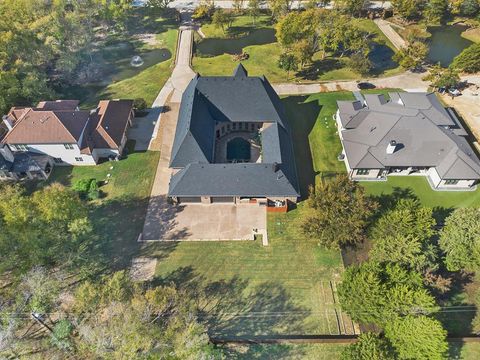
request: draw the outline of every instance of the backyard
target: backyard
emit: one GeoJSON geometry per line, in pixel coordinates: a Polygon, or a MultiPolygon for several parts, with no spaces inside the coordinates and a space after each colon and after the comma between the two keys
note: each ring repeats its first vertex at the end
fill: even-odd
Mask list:
{"type": "MultiPolygon", "coordinates": [[[[322,61],[320,53],[315,54],[313,58],[313,64],[294,74],[289,74],[278,67],[277,62],[282,50],[275,37],[275,30],[272,25],[270,16],[263,15],[258,17],[254,26],[250,16],[236,16],[230,30],[226,33],[212,24],[205,24],[200,28],[206,38],[202,39],[200,35],[196,35],[195,44],[195,54],[192,62],[194,70],[203,75],[230,75],[232,66],[232,55],[241,53],[243,49],[250,57],[242,62],[248,69],[251,75],[264,75],[272,82],[307,81],[321,81],[349,79],[360,79],[361,75],[353,71],[346,66],[345,59],[329,56],[322,61]]],[[[401,71],[391,59],[394,52],[393,47],[373,21],[365,19],[357,19],[356,21],[362,29],[371,33],[373,46],[369,56],[375,67],[371,75],[392,75],[401,71]]]]}
{"type": "Polygon", "coordinates": [[[57,93],[63,98],[73,98],[81,100],[81,107],[92,107],[96,105],[99,99],[112,98],[144,98],[149,106],[152,103],[170,75],[172,63],[176,47],[178,21],[175,12],[167,12],[161,16],[150,14],[143,8],[135,10],[126,26],[126,30],[119,32],[107,32],[102,28],[95,29],[97,39],[83,56],[85,59],[74,84],[70,86],[56,89],[57,93]],[[131,66],[132,56],[139,55],[144,63],[139,66],[131,66]]]}

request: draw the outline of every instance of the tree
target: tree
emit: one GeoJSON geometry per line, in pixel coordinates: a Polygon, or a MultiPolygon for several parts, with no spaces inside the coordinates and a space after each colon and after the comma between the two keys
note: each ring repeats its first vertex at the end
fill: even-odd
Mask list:
{"type": "Polygon", "coordinates": [[[463,16],[472,17],[473,17],[479,14],[480,10],[480,4],[478,0],[464,0],[461,4],[460,8],[460,12],[463,16]]]}
{"type": "Polygon", "coordinates": [[[448,6],[448,0],[430,0],[427,4],[424,13],[424,15],[430,23],[442,23],[444,19],[447,14],[448,6]]]}
{"type": "Polygon", "coordinates": [[[267,3],[272,15],[273,20],[277,20],[286,14],[289,10],[287,2],[284,0],[267,0],[267,3]]]}
{"type": "Polygon", "coordinates": [[[439,245],[445,254],[445,263],[448,270],[453,271],[465,270],[470,271],[475,271],[479,269],[480,265],[480,209],[474,208],[460,208],[455,210],[445,221],[445,225],[440,233],[439,245]]]}
{"type": "Polygon", "coordinates": [[[294,54],[302,67],[311,60],[311,58],[318,49],[319,44],[316,31],[319,18],[315,9],[313,9],[300,12],[292,12],[281,18],[276,26],[276,35],[279,42],[286,51],[294,54]]]}
{"type": "Polygon", "coordinates": [[[213,15],[215,11],[215,7],[214,7],[213,3],[202,3],[197,7],[196,7],[192,15],[192,18],[198,20],[210,20],[213,15]]]}
{"type": "Polygon", "coordinates": [[[420,316],[416,317],[411,315],[403,318],[398,318],[385,326],[385,335],[391,343],[395,350],[399,359],[420,359],[441,360],[446,358],[448,350],[447,336],[447,332],[439,321],[426,316],[420,316]]]}
{"type": "Polygon", "coordinates": [[[416,19],[420,17],[421,12],[425,6],[426,0],[392,0],[392,4],[395,12],[405,19],[410,20],[416,19]]]}
{"type": "Polygon", "coordinates": [[[365,5],[366,0],[339,0],[335,1],[335,7],[342,12],[354,16],[360,16],[365,5]]]}
{"type": "Polygon", "coordinates": [[[99,284],[95,286],[88,286],[97,292],[95,305],[89,305],[89,312],[77,315],[81,320],[78,330],[77,344],[81,352],[85,357],[132,358],[161,358],[184,359],[221,359],[223,354],[210,343],[205,327],[196,321],[196,309],[193,302],[187,294],[172,287],[157,287],[144,290],[129,281],[125,273],[112,275],[116,280],[112,282],[106,278],[99,284]],[[125,287],[127,292],[117,292],[125,287]]]}
{"type": "Polygon", "coordinates": [[[480,71],[480,42],[475,44],[471,45],[462,51],[459,55],[455,57],[451,65],[451,67],[459,71],[469,73],[475,73],[480,71]]]}
{"type": "Polygon", "coordinates": [[[369,74],[373,67],[372,63],[368,57],[368,52],[367,54],[364,52],[360,51],[354,53],[350,56],[348,64],[351,69],[363,75],[369,74]]]}
{"type": "Polygon", "coordinates": [[[367,332],[359,335],[357,342],[345,347],[341,355],[341,360],[380,360],[393,359],[394,355],[390,349],[390,345],[386,339],[379,337],[376,333],[367,332]]]}
{"type": "Polygon", "coordinates": [[[162,11],[166,9],[171,2],[173,2],[173,0],[148,0],[146,6],[153,9],[155,11],[162,11]]]}
{"type": "Polygon", "coordinates": [[[298,60],[294,54],[284,52],[282,54],[281,52],[278,62],[279,69],[280,68],[286,71],[287,71],[287,81],[288,79],[291,71],[296,71],[298,67],[298,60]]]}
{"type": "Polygon", "coordinates": [[[244,6],[244,0],[233,0],[233,4],[232,5],[236,13],[238,14],[242,13],[244,6]]]}
{"type": "Polygon", "coordinates": [[[437,88],[445,88],[447,89],[456,87],[460,80],[459,74],[457,70],[451,67],[447,68],[443,68],[440,64],[438,64],[431,67],[428,75],[423,78],[423,80],[430,81],[432,87],[437,88]]]}
{"type": "Polygon", "coordinates": [[[255,27],[256,22],[256,18],[260,15],[260,12],[261,0],[249,0],[248,3],[248,12],[252,18],[253,20],[253,24],[255,27]]]}
{"type": "Polygon", "coordinates": [[[384,326],[399,317],[408,315],[427,314],[437,311],[435,300],[423,284],[421,275],[415,271],[407,270],[396,264],[382,264],[374,262],[366,262],[356,266],[349,266],[342,275],[342,282],[337,288],[342,309],[348,313],[353,320],[368,324],[373,324],[384,326]]]}
{"type": "Polygon", "coordinates": [[[306,201],[305,214],[302,220],[301,229],[306,236],[311,238],[318,239],[321,245],[331,248],[337,248],[345,245],[358,243],[363,241],[368,221],[378,205],[366,195],[364,189],[344,175],[340,175],[331,180],[326,181],[322,181],[312,190],[308,200],[306,201]]]}
{"type": "Polygon", "coordinates": [[[407,47],[401,49],[393,56],[393,60],[397,62],[401,66],[406,69],[414,69],[419,68],[425,59],[428,53],[428,46],[422,42],[418,41],[410,42],[407,47]]]}
{"type": "Polygon", "coordinates": [[[212,18],[212,22],[217,28],[221,28],[224,33],[229,29],[233,21],[233,14],[222,9],[217,9],[213,14],[212,18]]]}

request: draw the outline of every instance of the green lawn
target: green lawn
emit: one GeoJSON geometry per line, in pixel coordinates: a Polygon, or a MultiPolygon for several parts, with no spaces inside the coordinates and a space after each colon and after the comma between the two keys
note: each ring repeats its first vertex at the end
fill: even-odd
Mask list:
{"type": "Polygon", "coordinates": [[[216,336],[235,336],[289,334],[328,334],[336,332],[335,307],[329,280],[337,280],[343,268],[339,252],[322,249],[314,242],[305,240],[296,230],[297,209],[286,214],[268,216],[269,246],[262,246],[261,241],[183,242],[172,244],[154,244],[148,249],[148,253],[158,258],[156,276],[159,283],[174,283],[193,292],[202,310],[200,316],[202,320],[207,322],[211,333],[216,336]]]}
{"type": "Polygon", "coordinates": [[[237,346],[232,346],[231,348],[227,348],[227,358],[237,360],[322,360],[336,360],[340,359],[341,353],[345,345],[341,344],[307,344],[303,345],[285,344],[251,344],[253,345],[237,346]]]}
{"type": "MultiPolygon", "coordinates": [[[[236,16],[230,31],[226,33],[210,24],[202,25],[202,31],[206,37],[203,41],[197,36],[197,53],[192,62],[195,71],[203,75],[230,75],[236,65],[232,59],[231,52],[210,54],[203,54],[199,51],[203,46],[212,49],[224,48],[228,49],[228,41],[233,49],[237,49],[232,53],[239,53],[238,44],[242,44],[243,51],[249,54],[249,59],[242,61],[251,75],[264,75],[272,82],[279,82],[298,81],[305,82],[350,79],[361,79],[361,75],[351,70],[345,66],[345,58],[328,57],[322,61],[318,52],[313,58],[313,65],[295,74],[289,74],[278,67],[277,62],[282,50],[280,46],[273,37],[269,42],[268,30],[273,31],[270,16],[259,16],[255,27],[250,16],[236,16]],[[204,44],[198,42],[208,42],[208,46],[204,44]],[[218,48],[216,48],[214,42],[217,42],[218,48]]],[[[356,20],[363,29],[372,33],[374,42],[385,45],[385,49],[392,52],[393,47],[373,21],[366,19],[356,20]]],[[[383,76],[392,75],[401,71],[398,67],[394,67],[374,74],[383,76]]]]}
{"type": "Polygon", "coordinates": [[[74,98],[81,100],[81,106],[85,108],[94,107],[100,99],[123,98],[143,98],[151,105],[171,73],[173,60],[175,54],[178,30],[178,24],[173,12],[163,16],[156,16],[148,13],[146,9],[140,8],[134,11],[130,18],[125,31],[101,34],[102,29],[97,29],[99,39],[85,57],[90,58],[92,62],[81,65],[86,68],[93,68],[96,75],[92,81],[55,89],[61,98],[74,98]],[[131,66],[130,61],[133,55],[140,55],[144,61],[143,66],[136,68],[131,66]],[[137,37],[142,34],[154,34],[155,42],[145,43],[137,37]]]}
{"type": "MultiPolygon", "coordinates": [[[[98,251],[110,259],[112,267],[122,267],[128,265],[132,256],[140,250],[136,239],[142,230],[149,197],[159,157],[160,152],[140,152],[130,154],[127,158],[116,162],[107,162],[94,166],[56,167],[47,183],[59,182],[69,187],[80,179],[87,179],[94,178],[98,181],[104,181],[108,179],[108,184],[99,187],[103,195],[101,199],[91,202],[91,219],[94,225],[95,233],[98,237],[98,251]]],[[[45,186],[45,182],[38,185],[45,186]]]]}

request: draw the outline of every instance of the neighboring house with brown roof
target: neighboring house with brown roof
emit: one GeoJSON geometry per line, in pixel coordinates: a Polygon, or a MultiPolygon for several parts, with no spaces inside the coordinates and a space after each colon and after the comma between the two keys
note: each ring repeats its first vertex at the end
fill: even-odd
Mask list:
{"type": "Polygon", "coordinates": [[[388,175],[425,175],[432,188],[440,190],[457,189],[471,189],[480,179],[480,160],[467,140],[467,133],[451,109],[445,109],[433,93],[421,93],[391,92],[388,99],[383,95],[365,94],[363,100],[351,101],[337,101],[338,109],[336,118],[343,149],[344,160],[351,179],[359,180],[385,180],[388,175]]]}
{"type": "Polygon", "coordinates": [[[97,109],[90,111],[79,110],[78,106],[79,102],[75,100],[42,101],[35,108],[29,107],[22,108],[14,107],[3,119],[3,123],[6,129],[1,140],[1,145],[7,145],[12,152],[28,152],[47,155],[53,158],[56,164],[65,165],[95,165],[100,158],[120,156],[126,143],[126,131],[133,118],[133,101],[127,100],[121,100],[101,101],[97,109]]]}

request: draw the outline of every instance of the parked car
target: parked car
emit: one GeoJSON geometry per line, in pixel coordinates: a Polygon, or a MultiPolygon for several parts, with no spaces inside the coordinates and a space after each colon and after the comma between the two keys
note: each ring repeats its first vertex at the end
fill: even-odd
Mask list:
{"type": "Polygon", "coordinates": [[[374,89],[377,87],[373,84],[368,82],[360,82],[357,84],[357,88],[361,90],[374,89]]]}
{"type": "Polygon", "coordinates": [[[455,96],[453,97],[460,96],[462,94],[459,90],[454,88],[450,88],[448,91],[450,95],[455,96]]]}

